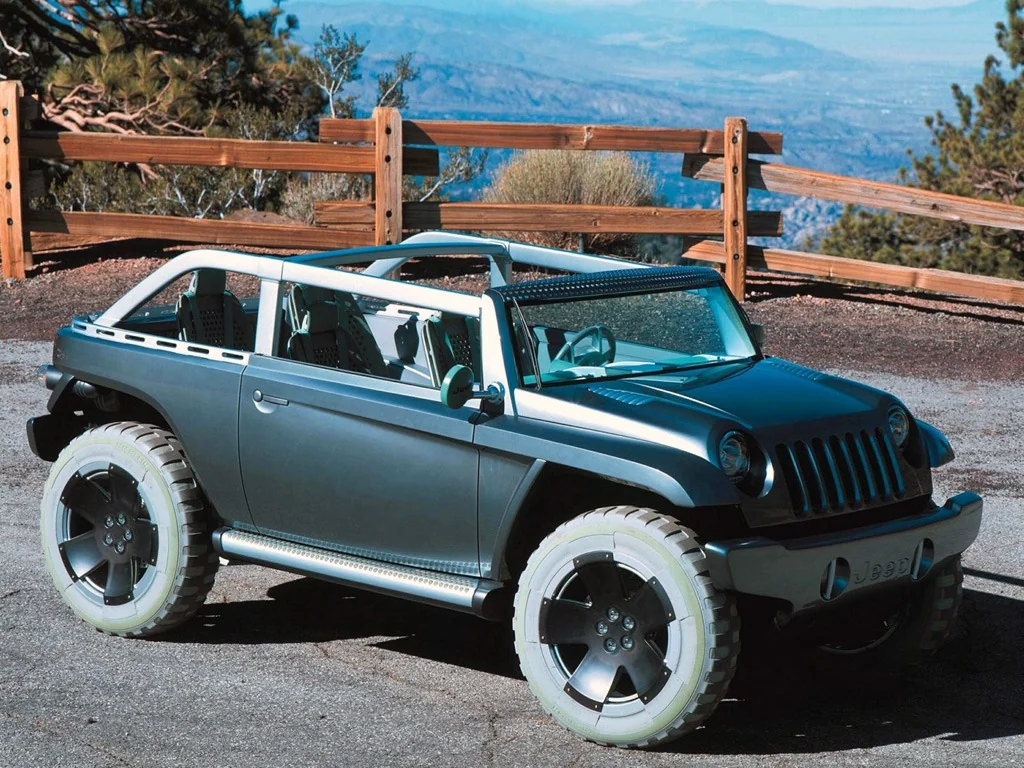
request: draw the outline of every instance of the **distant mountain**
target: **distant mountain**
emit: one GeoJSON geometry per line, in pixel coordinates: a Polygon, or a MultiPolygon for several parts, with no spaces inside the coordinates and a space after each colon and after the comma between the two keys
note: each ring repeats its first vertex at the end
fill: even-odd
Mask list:
{"type": "MultiPolygon", "coordinates": [[[[363,80],[354,88],[365,111],[372,106],[374,75],[402,53],[412,50],[423,77],[409,87],[411,116],[718,127],[728,115],[745,115],[753,130],[782,130],[786,135],[785,162],[835,172],[890,180],[906,160],[905,149],[923,150],[929,139],[922,117],[951,105],[950,82],[973,83],[992,42],[992,25],[1003,15],[1001,0],[980,0],[963,6],[922,11],[878,8],[814,9],[759,0],[638,0],[634,4],[578,5],[527,0],[396,0],[382,4],[347,0],[300,0],[285,3],[284,9],[300,18],[300,41],[312,42],[325,22],[358,35],[367,47],[363,80]]],[[[650,161],[663,180],[662,193],[670,203],[707,206],[716,202],[716,187],[680,179],[678,156],[653,156],[650,161]]],[[[802,238],[813,231],[816,218],[830,218],[838,208],[767,198],[759,205],[790,206],[802,238]]]]}

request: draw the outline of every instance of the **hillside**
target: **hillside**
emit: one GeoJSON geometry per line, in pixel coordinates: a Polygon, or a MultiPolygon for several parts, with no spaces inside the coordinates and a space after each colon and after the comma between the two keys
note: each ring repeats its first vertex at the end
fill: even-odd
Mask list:
{"type": "MultiPolygon", "coordinates": [[[[753,129],[782,130],[786,135],[786,162],[827,171],[890,180],[905,161],[907,148],[925,150],[929,136],[922,117],[950,104],[949,83],[972,83],[992,42],[992,27],[1001,14],[999,0],[981,0],[959,7],[918,10],[883,8],[809,8],[757,0],[717,0],[713,2],[641,0],[629,4],[476,2],[472,0],[398,0],[385,5],[354,0],[301,0],[284,4],[300,21],[300,40],[314,41],[323,23],[331,23],[368,43],[363,80],[357,86],[362,109],[372,107],[373,75],[404,51],[413,51],[423,77],[408,88],[415,116],[509,120],[595,122],[716,127],[729,115],[746,115],[753,129]]],[[[716,188],[679,179],[678,158],[653,157],[650,162],[663,180],[662,193],[671,204],[710,206],[716,201],[716,188]]],[[[801,239],[839,210],[836,206],[812,207],[784,198],[759,204],[791,207],[790,241],[801,239]]],[[[456,196],[474,195],[478,189],[462,189],[456,196]]]]}

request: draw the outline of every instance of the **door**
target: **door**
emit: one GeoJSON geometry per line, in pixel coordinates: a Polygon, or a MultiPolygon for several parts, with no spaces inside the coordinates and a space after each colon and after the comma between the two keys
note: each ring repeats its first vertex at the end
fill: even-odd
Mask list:
{"type": "Polygon", "coordinates": [[[443,406],[435,389],[265,356],[253,356],[243,374],[239,405],[240,462],[247,501],[255,524],[262,533],[325,546],[345,552],[433,569],[474,575],[480,573],[477,543],[477,498],[478,452],[473,445],[473,417],[479,412],[469,406],[455,411],[443,406]]]}

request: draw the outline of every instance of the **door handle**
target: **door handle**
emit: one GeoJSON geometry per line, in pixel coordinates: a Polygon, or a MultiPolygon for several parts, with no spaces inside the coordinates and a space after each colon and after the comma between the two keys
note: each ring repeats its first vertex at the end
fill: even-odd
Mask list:
{"type": "Polygon", "coordinates": [[[264,403],[282,406],[286,406],[290,403],[287,399],[266,394],[258,389],[254,391],[252,398],[255,403],[264,403]]]}

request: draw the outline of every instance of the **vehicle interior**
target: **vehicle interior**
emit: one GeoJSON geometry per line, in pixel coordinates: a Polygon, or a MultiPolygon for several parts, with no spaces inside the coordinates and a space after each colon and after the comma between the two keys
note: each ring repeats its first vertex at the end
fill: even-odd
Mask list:
{"type": "MultiPolygon", "coordinates": [[[[434,310],[391,303],[316,286],[287,283],[282,302],[278,355],[301,362],[437,388],[452,365],[469,365],[478,381],[481,369],[479,323],[478,319],[434,310]]],[[[235,291],[258,293],[257,279],[206,267],[192,272],[186,288],[175,293],[173,284],[118,325],[126,330],[241,351],[253,351],[259,296],[237,296],[235,291]]]]}

